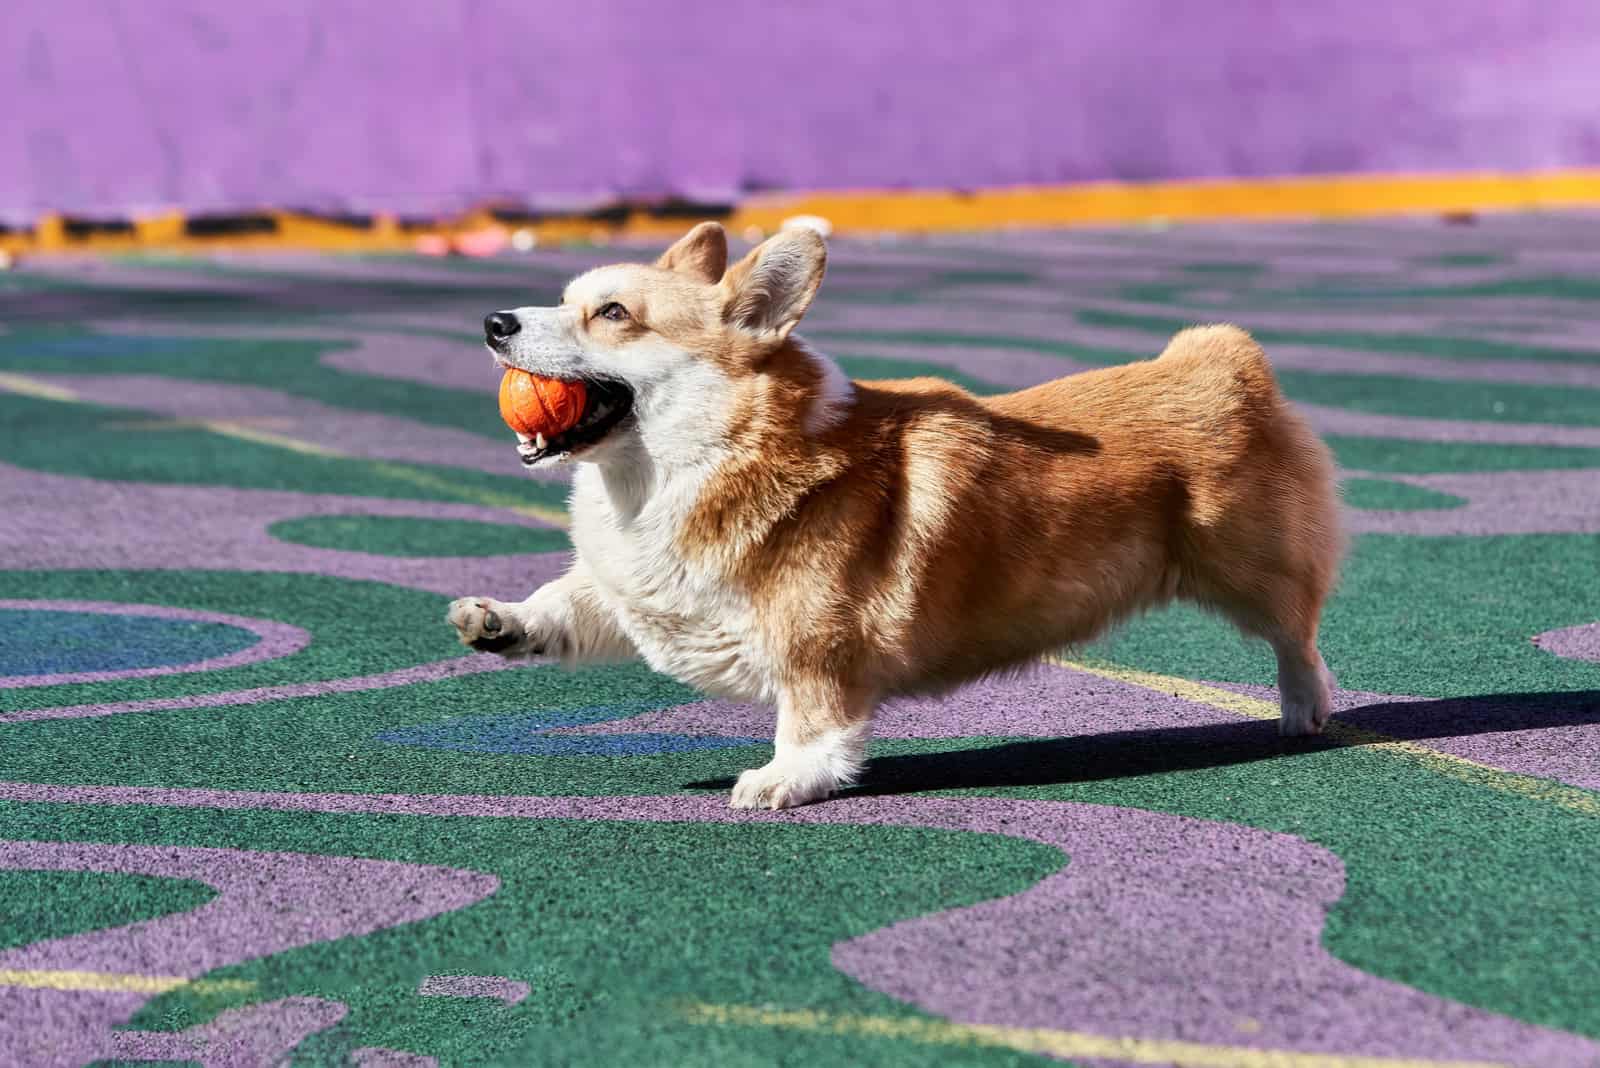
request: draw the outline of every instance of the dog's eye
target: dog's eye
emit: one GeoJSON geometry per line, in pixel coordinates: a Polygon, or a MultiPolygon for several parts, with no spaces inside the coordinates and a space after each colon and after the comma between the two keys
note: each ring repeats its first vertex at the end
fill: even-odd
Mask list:
{"type": "Polygon", "coordinates": [[[629,319],[629,314],[627,309],[617,302],[609,302],[598,310],[597,315],[608,320],[620,322],[629,319]]]}

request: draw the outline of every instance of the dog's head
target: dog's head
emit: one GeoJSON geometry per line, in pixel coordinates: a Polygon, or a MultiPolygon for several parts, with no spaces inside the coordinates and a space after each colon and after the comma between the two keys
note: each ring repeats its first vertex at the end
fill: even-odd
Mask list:
{"type": "Polygon", "coordinates": [[[552,439],[524,441],[518,449],[525,465],[576,459],[599,462],[628,455],[629,446],[641,446],[657,459],[691,459],[725,434],[748,381],[766,373],[814,298],[824,275],[826,252],[822,237],[811,229],[785,230],[752,250],[743,260],[728,268],[726,235],[718,223],[701,223],[650,265],[628,264],[596,268],[571,281],[557,307],[523,307],[494,313],[485,318],[486,341],[497,362],[539,375],[585,382],[588,400],[577,425],[552,439]]]}

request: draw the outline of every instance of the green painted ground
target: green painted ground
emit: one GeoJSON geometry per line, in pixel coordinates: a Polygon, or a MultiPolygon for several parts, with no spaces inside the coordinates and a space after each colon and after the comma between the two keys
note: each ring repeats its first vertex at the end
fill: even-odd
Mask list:
{"type": "MultiPolygon", "coordinates": [[[[96,275],[25,265],[0,280],[0,612],[0,663],[22,667],[0,681],[0,1063],[38,1063],[50,1043],[98,1042],[82,1060],[118,1063],[111,1032],[183,1032],[238,1008],[259,1013],[245,1029],[295,1066],[348,1064],[359,1049],[456,1065],[1018,1064],[1096,1061],[1090,1042],[1122,1040],[1127,1062],[1322,1068],[1470,1061],[1545,1066],[1600,1064],[1600,719],[1600,582],[1600,397],[1597,223],[1505,219],[1472,228],[1325,226],[1109,231],[835,245],[829,279],[804,332],[858,378],[940,374],[982,393],[1019,379],[1006,354],[1102,365],[1151,355],[1174,327],[1225,316],[1257,329],[1287,392],[1332,426],[1352,535],[1349,559],[1322,626],[1322,652],[1350,696],[1339,721],[1372,733],[1290,742],[1178,682],[1272,686],[1272,656],[1204,614],[1182,607],[1138,619],[1078,656],[1174,679],[1124,687],[1066,671],[965,691],[881,722],[864,786],[803,825],[703,822],[738,773],[770,757],[769,720],[720,707],[637,663],[569,672],[546,666],[478,671],[441,621],[451,596],[522,597],[565,565],[564,486],[527,478],[496,415],[491,387],[462,389],[452,361],[485,359],[472,334],[485,309],[550,298],[564,278],[617,252],[551,248],[527,260],[116,260],[96,275]],[[339,924],[382,888],[215,923],[227,895],[197,879],[128,874],[113,845],[223,849],[275,901],[291,889],[281,853],[396,861],[496,876],[486,899],[354,936],[339,924]],[[35,686],[94,622],[61,601],[121,602],[243,615],[303,629],[304,649],[239,667],[35,686]],[[313,812],[418,795],[479,812],[502,797],[615,799],[609,818],[313,812]],[[913,921],[942,925],[958,952],[908,951],[871,984],[846,974],[838,946],[913,921]],[[1142,871],[1182,862],[1171,893],[1194,893],[1249,952],[1207,942],[1217,923],[1164,914],[1142,871]],[[287,998],[344,1006],[339,1022],[283,1038],[266,1023],[287,998]],[[420,996],[430,975],[527,984],[525,998],[420,996]],[[1073,829],[1112,873],[1105,889],[1047,879],[1094,865],[1038,838],[1073,829]],[[973,813],[980,798],[1012,806],[987,833],[934,828],[940,803],[973,813]],[[962,909],[996,900],[1028,949],[1002,952],[962,909]],[[349,372],[323,361],[361,345],[393,362],[393,377],[349,372]],[[231,387],[272,391],[271,419],[215,409],[231,387]],[[141,408],[117,375],[167,378],[160,413],[141,408]],[[402,448],[441,428],[464,433],[447,463],[402,448]],[[251,939],[286,922],[302,932],[296,948],[263,954],[251,939]],[[1161,821],[1148,837],[1116,838],[1116,814],[1132,808],[1161,821]],[[1517,340],[1506,324],[1557,315],[1562,331],[1517,340]],[[1321,365],[1322,352],[1386,361],[1362,375],[1321,365]],[[697,1019],[694,1004],[750,1013],[744,1024],[697,1019]],[[72,844],[50,871],[30,851],[39,841],[72,844]],[[381,435],[328,412],[391,416],[381,435]],[[1081,915],[1108,916],[1088,938],[1062,934],[1081,915]],[[1517,383],[1482,378],[1485,360],[1519,368],[1517,383]],[[1300,928],[1260,926],[1286,900],[1300,928]],[[1312,994],[1325,1014],[1277,1010],[1312,994]]],[[[168,663],[171,651],[133,626],[115,663],[134,670],[168,663]]]]}

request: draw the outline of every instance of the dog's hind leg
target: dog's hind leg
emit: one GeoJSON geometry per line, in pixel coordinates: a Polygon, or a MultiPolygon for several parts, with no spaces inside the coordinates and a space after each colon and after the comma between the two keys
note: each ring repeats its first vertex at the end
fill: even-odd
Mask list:
{"type": "Polygon", "coordinates": [[[1287,736],[1315,735],[1322,731],[1332,713],[1332,692],[1334,681],[1318,649],[1313,636],[1297,638],[1283,635],[1272,641],[1277,660],[1277,676],[1280,699],[1280,734],[1287,736]]]}
{"type": "Polygon", "coordinates": [[[1259,572],[1252,575],[1248,585],[1229,588],[1211,584],[1194,599],[1221,612],[1246,635],[1268,640],[1276,656],[1281,719],[1279,733],[1286,736],[1319,734],[1331,716],[1333,680],[1316,645],[1319,621],[1326,584],[1318,575],[1293,576],[1259,572]]]}
{"type": "Polygon", "coordinates": [[[1252,452],[1254,468],[1213,481],[1208,491],[1216,500],[1203,523],[1193,523],[1185,533],[1180,594],[1221,612],[1246,634],[1268,640],[1276,653],[1281,715],[1280,733],[1289,736],[1320,733],[1331,715],[1333,680],[1316,645],[1323,606],[1335,583],[1343,547],[1337,500],[1333,489],[1331,460],[1326,450],[1292,413],[1284,410],[1252,452]]]}

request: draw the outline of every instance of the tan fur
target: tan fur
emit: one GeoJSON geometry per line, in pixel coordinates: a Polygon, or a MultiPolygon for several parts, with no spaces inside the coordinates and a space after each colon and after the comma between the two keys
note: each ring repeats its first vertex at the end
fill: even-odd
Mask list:
{"type": "MultiPolygon", "coordinates": [[[[727,411],[715,467],[674,528],[673,558],[741,594],[752,609],[760,650],[779,700],[779,754],[841,735],[863,739],[877,701],[891,695],[942,690],[1094,637],[1119,620],[1177,597],[1198,602],[1271,643],[1278,655],[1288,734],[1318,731],[1329,714],[1328,678],[1316,648],[1318,622],[1342,552],[1333,469],[1328,452],[1279,393],[1265,354],[1244,330],[1225,324],[1181,331],[1156,359],[1070,376],[1014,393],[982,400],[941,379],[858,383],[847,411],[817,434],[802,431],[823,379],[817,362],[788,337],[821,281],[821,241],[790,237],[777,264],[762,260],[764,245],[709,285],[721,237],[700,227],[654,268],[638,268],[628,302],[642,309],[629,329],[649,330],[715,364],[727,380],[727,411]]],[[[775,807],[811,798],[778,782],[755,797],[775,807]]]]}
{"type": "Polygon", "coordinates": [[[938,689],[1096,636],[1117,619],[1180,595],[1219,609],[1255,635],[1314,643],[1321,604],[1334,579],[1339,543],[1331,463],[1324,448],[1280,398],[1262,351],[1237,327],[1215,326],[1183,331],[1157,360],[1071,376],[1024,391],[982,401],[941,380],[859,384],[858,402],[846,421],[815,443],[794,433],[798,406],[767,395],[764,419],[744,430],[743,451],[710,486],[681,535],[682,546],[749,590],[792,672],[829,672],[884,695],[938,689]]]}

